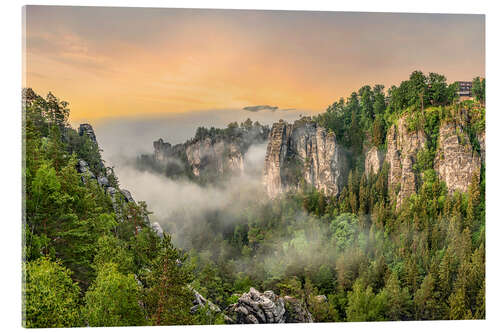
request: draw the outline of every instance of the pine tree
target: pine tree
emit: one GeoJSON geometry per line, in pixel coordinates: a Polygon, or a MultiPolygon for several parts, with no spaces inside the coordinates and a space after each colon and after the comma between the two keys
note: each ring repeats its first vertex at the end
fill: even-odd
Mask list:
{"type": "Polygon", "coordinates": [[[449,319],[453,320],[457,320],[472,319],[472,313],[467,302],[465,287],[461,287],[450,295],[449,300],[450,307],[449,312],[449,319]]]}
{"type": "Polygon", "coordinates": [[[384,320],[384,313],[386,312],[387,304],[387,296],[383,293],[375,295],[369,285],[367,288],[359,278],[353,285],[353,290],[348,293],[348,305],[346,311],[348,321],[373,321],[384,320]]]}
{"type": "Polygon", "coordinates": [[[153,325],[173,325],[190,324],[193,319],[189,312],[192,305],[193,294],[188,285],[192,280],[192,276],[182,264],[185,257],[179,253],[179,250],[173,247],[170,235],[165,234],[161,244],[157,257],[152,264],[151,271],[145,275],[145,279],[147,287],[145,291],[145,304],[148,316],[151,320],[153,325]]]}
{"type": "Polygon", "coordinates": [[[387,302],[388,300],[386,315],[388,320],[407,320],[411,319],[411,298],[409,292],[407,288],[401,288],[397,274],[393,272],[389,277],[385,286],[383,290],[387,297],[387,302]]]}
{"type": "Polygon", "coordinates": [[[427,274],[419,288],[415,293],[414,299],[415,309],[415,319],[420,320],[433,320],[437,319],[442,318],[443,308],[441,301],[439,292],[436,287],[436,281],[432,274],[427,274]]]}

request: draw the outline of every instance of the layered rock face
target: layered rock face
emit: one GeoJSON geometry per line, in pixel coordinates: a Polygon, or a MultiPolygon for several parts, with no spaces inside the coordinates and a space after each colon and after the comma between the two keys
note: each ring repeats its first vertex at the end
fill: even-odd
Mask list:
{"type": "Polygon", "coordinates": [[[161,138],[158,140],[153,142],[153,146],[154,150],[153,155],[154,160],[161,162],[167,162],[174,159],[178,157],[178,154],[182,153],[185,149],[184,145],[180,144],[172,146],[169,142],[164,142],[161,138]]]}
{"type": "Polygon", "coordinates": [[[204,170],[210,169],[219,175],[226,173],[237,174],[242,173],[244,168],[243,159],[243,155],[239,147],[234,143],[221,140],[217,140],[214,142],[209,138],[207,138],[186,146],[185,152],[187,157],[188,162],[194,175],[199,177],[204,170]]]}
{"type": "Polygon", "coordinates": [[[274,197],[286,190],[286,184],[283,184],[282,179],[282,170],[285,159],[289,154],[288,147],[293,126],[281,121],[272,126],[266,154],[264,170],[264,182],[269,196],[274,197]]]}
{"type": "Polygon", "coordinates": [[[372,174],[379,174],[377,173],[381,170],[384,160],[385,154],[383,151],[379,150],[374,146],[366,153],[365,160],[365,172],[367,175],[372,174]]]}
{"type": "MultiPolygon", "coordinates": [[[[440,179],[446,183],[450,193],[457,191],[466,192],[472,180],[474,174],[480,172],[481,164],[481,158],[477,152],[473,149],[468,136],[461,125],[451,122],[441,124],[439,133],[438,146],[434,162],[434,167],[440,179]]],[[[484,151],[484,142],[481,150],[484,151]]]]}
{"type": "Polygon", "coordinates": [[[477,135],[477,139],[479,143],[480,147],[480,151],[481,159],[482,163],[485,163],[486,154],[485,149],[486,149],[485,136],[485,130],[477,135]]]}
{"type": "Polygon", "coordinates": [[[281,193],[297,188],[301,179],[329,195],[338,195],[346,181],[348,171],[347,161],[344,151],[339,147],[334,133],[329,133],[314,122],[303,118],[292,125],[283,121],[273,124],[267,148],[264,170],[264,181],[269,197],[275,197],[281,193]]]}
{"type": "Polygon", "coordinates": [[[402,116],[398,121],[397,126],[393,125],[389,130],[387,136],[387,146],[386,161],[390,164],[388,184],[392,194],[396,202],[396,207],[399,208],[405,199],[409,198],[412,194],[416,192],[417,184],[417,178],[412,166],[416,161],[417,152],[425,147],[427,140],[424,132],[420,130],[414,131],[409,131],[406,122],[406,117],[402,116]]]}
{"type": "MultiPolygon", "coordinates": [[[[450,193],[457,191],[466,192],[472,180],[474,174],[480,172],[481,164],[484,160],[485,152],[484,132],[478,134],[477,139],[479,143],[481,152],[479,153],[474,150],[467,133],[464,128],[468,118],[466,113],[462,112],[456,116],[456,120],[452,122],[445,122],[440,125],[436,154],[434,158],[434,168],[440,180],[445,182],[450,193]]],[[[387,135],[387,149],[386,160],[390,165],[388,182],[393,197],[396,201],[396,208],[400,207],[404,200],[417,191],[417,176],[414,170],[414,165],[417,159],[417,154],[419,150],[426,148],[427,138],[422,130],[409,131],[407,125],[407,116],[402,116],[396,125],[390,128],[387,135]]]]}
{"type": "Polygon", "coordinates": [[[185,143],[172,146],[171,144],[160,139],[153,142],[154,152],[153,157],[154,161],[160,165],[167,166],[167,177],[169,168],[173,166],[173,169],[189,170],[196,177],[201,177],[206,176],[214,178],[227,174],[238,175],[244,171],[244,155],[252,144],[259,144],[267,141],[269,130],[267,127],[259,126],[255,126],[250,129],[237,128],[231,136],[223,135],[207,136],[200,138],[190,140],[185,143]]]}
{"type": "Polygon", "coordinates": [[[165,161],[171,153],[172,151],[172,146],[169,142],[164,142],[162,138],[158,140],[153,142],[153,149],[154,147],[153,156],[154,160],[159,161],[165,161]]]}
{"type": "Polygon", "coordinates": [[[312,315],[294,298],[289,296],[281,297],[276,295],[271,291],[266,291],[262,293],[251,287],[249,292],[244,294],[239,298],[237,303],[230,305],[227,311],[228,315],[233,323],[240,324],[282,323],[313,323],[312,315]]]}

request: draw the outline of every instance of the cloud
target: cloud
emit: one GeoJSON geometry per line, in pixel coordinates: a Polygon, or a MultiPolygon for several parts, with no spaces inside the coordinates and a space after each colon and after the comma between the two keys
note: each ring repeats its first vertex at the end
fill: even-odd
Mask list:
{"type": "Polygon", "coordinates": [[[259,105],[255,106],[247,106],[242,109],[248,111],[253,112],[257,112],[267,110],[274,112],[275,111],[278,109],[278,106],[262,105],[259,105]]]}
{"type": "MultiPolygon", "coordinates": [[[[115,73],[112,62],[110,57],[96,49],[94,45],[89,41],[78,35],[71,32],[36,32],[31,31],[26,38],[27,42],[27,52],[30,54],[45,57],[57,63],[71,66],[80,69],[102,73],[115,73]]],[[[43,71],[39,67],[38,72],[43,71]]]]}

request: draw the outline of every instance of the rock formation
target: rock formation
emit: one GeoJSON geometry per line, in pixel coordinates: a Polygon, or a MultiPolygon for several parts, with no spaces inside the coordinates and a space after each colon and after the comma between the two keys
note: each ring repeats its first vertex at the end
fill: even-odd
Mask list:
{"type": "Polygon", "coordinates": [[[378,147],[373,146],[366,154],[365,159],[365,172],[367,175],[372,174],[378,174],[378,173],[381,169],[384,161],[385,153],[377,148],[378,147]]]}
{"type": "Polygon", "coordinates": [[[248,149],[253,144],[258,144],[263,143],[267,140],[269,131],[268,127],[259,125],[255,125],[249,128],[237,127],[230,130],[221,130],[217,133],[200,135],[182,144],[173,145],[160,139],[153,142],[154,153],[153,154],[153,159],[156,164],[165,167],[167,176],[175,175],[173,173],[181,173],[187,170],[195,177],[200,178],[206,178],[214,180],[221,176],[229,174],[236,175],[241,174],[244,170],[244,156],[248,149]]]}
{"type": "MultiPolygon", "coordinates": [[[[466,192],[473,178],[474,173],[479,173],[481,166],[481,158],[477,152],[472,147],[469,137],[460,124],[453,122],[445,122],[440,127],[438,145],[434,162],[434,167],[440,179],[446,182],[449,192],[453,193],[456,191],[466,192]]],[[[484,149],[484,140],[482,149],[484,149]]]]}
{"type": "Polygon", "coordinates": [[[215,313],[220,313],[221,309],[216,305],[202,296],[199,292],[193,289],[192,290],[192,291],[194,295],[193,305],[190,310],[191,313],[194,313],[200,308],[208,306],[209,310],[214,312],[215,313]]]}
{"type": "Polygon", "coordinates": [[[427,140],[425,134],[422,130],[409,131],[407,127],[407,117],[403,116],[398,121],[397,126],[393,125],[388,131],[387,136],[387,146],[386,161],[390,164],[388,184],[393,197],[396,201],[396,207],[399,208],[405,199],[406,199],[416,192],[417,186],[417,178],[412,166],[416,161],[417,152],[425,147],[427,140]]]}
{"type": "MultiPolygon", "coordinates": [[[[77,172],[81,175],[81,179],[84,184],[88,184],[88,181],[96,181],[98,185],[102,187],[106,193],[110,196],[115,212],[120,213],[122,210],[125,204],[130,202],[135,203],[135,201],[128,190],[115,187],[110,183],[107,172],[102,160],[99,161],[101,168],[101,173],[97,176],[92,172],[88,162],[80,158],[76,166],[77,172]]],[[[81,124],[79,127],[79,135],[81,136],[86,135],[97,145],[96,137],[92,126],[88,124],[81,124]]],[[[153,229],[159,236],[163,236],[163,231],[160,225],[156,223],[155,225],[151,225],[153,229]]],[[[150,225],[149,216],[144,215],[144,221],[146,225],[150,225]]]]}
{"type": "Polygon", "coordinates": [[[186,154],[188,162],[194,175],[199,177],[203,171],[207,171],[211,169],[211,171],[219,175],[221,175],[225,173],[236,174],[243,172],[243,155],[239,147],[234,143],[221,140],[215,140],[215,142],[209,138],[205,138],[204,140],[197,141],[192,144],[186,146],[186,154]]]}
{"type": "Polygon", "coordinates": [[[262,293],[251,287],[249,292],[242,295],[235,304],[230,305],[226,311],[231,321],[237,324],[283,323],[313,323],[313,317],[298,300],[290,296],[280,297],[276,295],[271,291],[266,291],[262,293]]]}
{"type": "Polygon", "coordinates": [[[129,191],[125,189],[120,189],[119,191],[123,196],[126,202],[130,202],[135,203],[135,202],[130,192],[131,191],[129,191]]]}
{"type": "Polygon", "coordinates": [[[179,154],[183,152],[185,148],[183,144],[179,144],[172,146],[169,142],[164,142],[161,138],[158,140],[153,142],[153,146],[154,150],[153,157],[155,161],[160,162],[167,162],[172,159],[178,158],[179,154]]]}
{"type": "Polygon", "coordinates": [[[308,118],[303,118],[292,125],[283,121],[273,124],[267,148],[264,170],[264,181],[269,197],[275,197],[281,193],[298,188],[301,179],[329,195],[338,195],[347,180],[347,160],[343,151],[337,142],[335,134],[319,126],[308,118]]]}
{"type": "Polygon", "coordinates": [[[159,237],[163,237],[164,230],[158,222],[153,222],[151,225],[151,227],[156,233],[159,237]]]}
{"type": "Polygon", "coordinates": [[[78,161],[77,168],[78,173],[82,174],[81,179],[84,184],[86,184],[88,178],[89,179],[96,179],[96,178],[94,174],[90,169],[88,163],[84,160],[81,159],[78,161]]]}
{"type": "Polygon", "coordinates": [[[79,129],[79,135],[82,136],[85,134],[95,143],[97,144],[97,141],[95,133],[92,126],[89,124],[80,124],[79,129]]]}
{"type": "Polygon", "coordinates": [[[485,163],[486,155],[485,148],[486,150],[485,135],[485,131],[483,131],[477,134],[477,139],[479,143],[480,147],[480,151],[481,159],[482,163],[485,163]]]}

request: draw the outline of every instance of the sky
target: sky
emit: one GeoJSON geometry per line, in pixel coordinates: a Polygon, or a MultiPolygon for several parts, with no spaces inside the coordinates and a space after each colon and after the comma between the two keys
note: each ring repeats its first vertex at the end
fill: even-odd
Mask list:
{"type": "Polygon", "coordinates": [[[364,85],[383,84],[387,87],[402,82],[414,70],[443,73],[450,81],[471,79],[476,76],[485,76],[484,15],[408,14],[329,12],[181,9],[43,6],[27,6],[25,14],[25,84],[43,96],[49,91],[70,103],[72,125],[87,121],[102,128],[111,123],[123,124],[146,120],[153,125],[181,118],[188,122],[204,121],[215,124],[256,117],[271,121],[324,111],[328,105],[364,85]],[[247,111],[242,108],[257,105],[277,106],[278,110],[247,111]]]}

